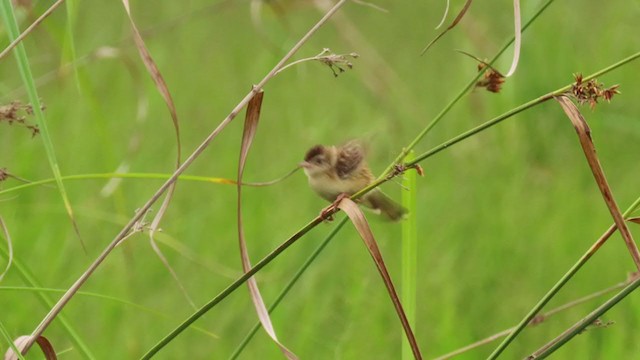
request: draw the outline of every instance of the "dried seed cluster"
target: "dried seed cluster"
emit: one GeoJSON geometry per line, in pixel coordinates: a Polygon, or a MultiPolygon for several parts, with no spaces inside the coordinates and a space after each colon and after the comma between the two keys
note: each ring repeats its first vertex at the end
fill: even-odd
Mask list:
{"type": "MultiPolygon", "coordinates": [[[[484,77],[476,83],[476,87],[485,87],[487,91],[491,92],[496,93],[500,92],[502,85],[505,81],[505,77],[500,72],[490,67],[484,72],[484,77]]],[[[483,63],[478,63],[478,71],[481,71],[488,67],[483,63]]]]}
{"type": "Polygon", "coordinates": [[[18,101],[14,101],[6,105],[0,106],[0,122],[6,122],[10,125],[17,124],[23,126],[31,131],[32,136],[36,136],[40,131],[37,125],[30,124],[26,121],[26,117],[33,115],[33,109],[31,105],[23,105],[18,101]]]}
{"type": "Polygon", "coordinates": [[[349,59],[354,59],[359,57],[358,53],[340,54],[336,54],[332,53],[330,49],[326,48],[314,58],[323,63],[329,67],[332,71],[336,78],[340,73],[345,72],[343,66],[349,69],[353,69],[353,65],[349,59]]]}
{"type": "Polygon", "coordinates": [[[604,88],[604,84],[600,83],[595,79],[592,79],[585,82],[584,83],[582,74],[578,73],[579,74],[573,74],[576,82],[572,85],[571,94],[577,100],[580,105],[588,103],[591,109],[594,109],[597,104],[598,100],[602,98],[608,102],[610,102],[613,96],[620,93],[618,89],[619,85],[614,85],[608,88],[604,88]]]}

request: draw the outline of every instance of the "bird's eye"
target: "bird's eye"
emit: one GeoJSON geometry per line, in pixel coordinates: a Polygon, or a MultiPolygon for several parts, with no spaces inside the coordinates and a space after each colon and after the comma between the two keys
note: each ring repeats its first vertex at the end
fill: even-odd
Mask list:
{"type": "Polygon", "coordinates": [[[320,164],[322,163],[322,159],[318,157],[316,158],[312,161],[316,164],[320,164]]]}

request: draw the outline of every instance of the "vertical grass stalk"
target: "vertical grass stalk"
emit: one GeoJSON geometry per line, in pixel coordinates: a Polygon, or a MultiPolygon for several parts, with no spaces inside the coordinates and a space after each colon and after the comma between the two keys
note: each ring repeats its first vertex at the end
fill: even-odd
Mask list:
{"type": "MultiPolygon", "coordinates": [[[[402,204],[408,211],[408,216],[402,223],[402,288],[401,297],[407,318],[411,326],[415,332],[416,316],[416,291],[417,269],[417,228],[416,224],[417,214],[417,171],[410,171],[404,174],[403,183],[404,191],[402,191],[402,204]]],[[[406,338],[403,335],[402,348],[402,360],[409,360],[413,359],[413,355],[411,347],[406,338]]],[[[412,151],[405,158],[409,161],[413,160],[414,152],[412,151]]]]}

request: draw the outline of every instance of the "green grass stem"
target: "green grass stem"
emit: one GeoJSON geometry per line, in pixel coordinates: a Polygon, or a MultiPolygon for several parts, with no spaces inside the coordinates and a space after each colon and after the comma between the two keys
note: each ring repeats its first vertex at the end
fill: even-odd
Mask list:
{"type": "Polygon", "coordinates": [[[593,323],[606,312],[640,286],[640,277],[627,286],[617,294],[570,328],[564,332],[557,338],[530,357],[528,359],[543,359],[547,357],[564,345],[574,337],[582,332],[586,328],[593,323]]]}
{"type": "MultiPolygon", "coordinates": [[[[589,248],[579,259],[543,297],[526,315],[514,329],[498,346],[490,355],[487,359],[496,359],[542,309],[578,271],[595,253],[602,245],[617,229],[614,223],[600,238],[596,243],[589,248]]],[[[640,197],[624,212],[623,217],[628,217],[640,204],[640,197]]]]}
{"type": "MultiPolygon", "coordinates": [[[[417,267],[418,250],[417,229],[417,174],[414,170],[404,174],[403,181],[402,204],[408,211],[408,217],[402,221],[402,258],[401,262],[402,272],[402,279],[401,284],[402,288],[401,295],[404,310],[410,325],[415,331],[416,321],[417,267]]],[[[406,338],[402,335],[402,360],[408,360],[413,359],[413,353],[409,343],[406,338]]],[[[409,161],[413,159],[414,152],[410,151],[406,158],[409,161]]]]}
{"type": "MultiPolygon", "coordinates": [[[[297,271],[292,278],[279,294],[271,305],[268,310],[270,314],[274,311],[290,290],[296,283],[302,275],[315,260],[346,223],[348,218],[344,217],[325,238],[321,243],[305,261],[301,267],[297,271]]],[[[262,326],[258,320],[250,331],[241,342],[232,354],[229,359],[234,360],[238,358],[238,357],[246,347],[253,337],[262,326]]]]}
{"type": "Polygon", "coordinates": [[[17,348],[14,343],[14,341],[11,336],[10,334],[2,322],[1,320],[0,323],[0,333],[5,339],[10,347],[20,360],[25,360],[24,356],[22,354],[17,348]]]}
{"type": "MultiPolygon", "coordinates": [[[[478,80],[483,75],[483,71],[479,71],[459,92],[435,117],[401,152],[391,164],[385,169],[380,178],[387,176],[393,169],[393,166],[402,162],[410,151],[417,145],[454,106],[466,94],[474,87],[478,80]]],[[[521,32],[524,33],[527,28],[541,15],[554,0],[547,0],[538,10],[522,27],[521,32]]],[[[503,45],[503,46],[487,64],[491,65],[502,55],[515,40],[515,35],[503,45]]]]}

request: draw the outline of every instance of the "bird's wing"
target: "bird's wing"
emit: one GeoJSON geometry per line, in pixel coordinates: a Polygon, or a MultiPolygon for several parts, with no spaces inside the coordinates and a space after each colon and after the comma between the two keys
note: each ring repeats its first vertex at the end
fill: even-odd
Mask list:
{"type": "Polygon", "coordinates": [[[356,170],[357,170],[364,160],[364,150],[361,144],[356,141],[350,141],[339,148],[337,160],[335,165],[338,176],[343,179],[347,178],[356,170]]]}

